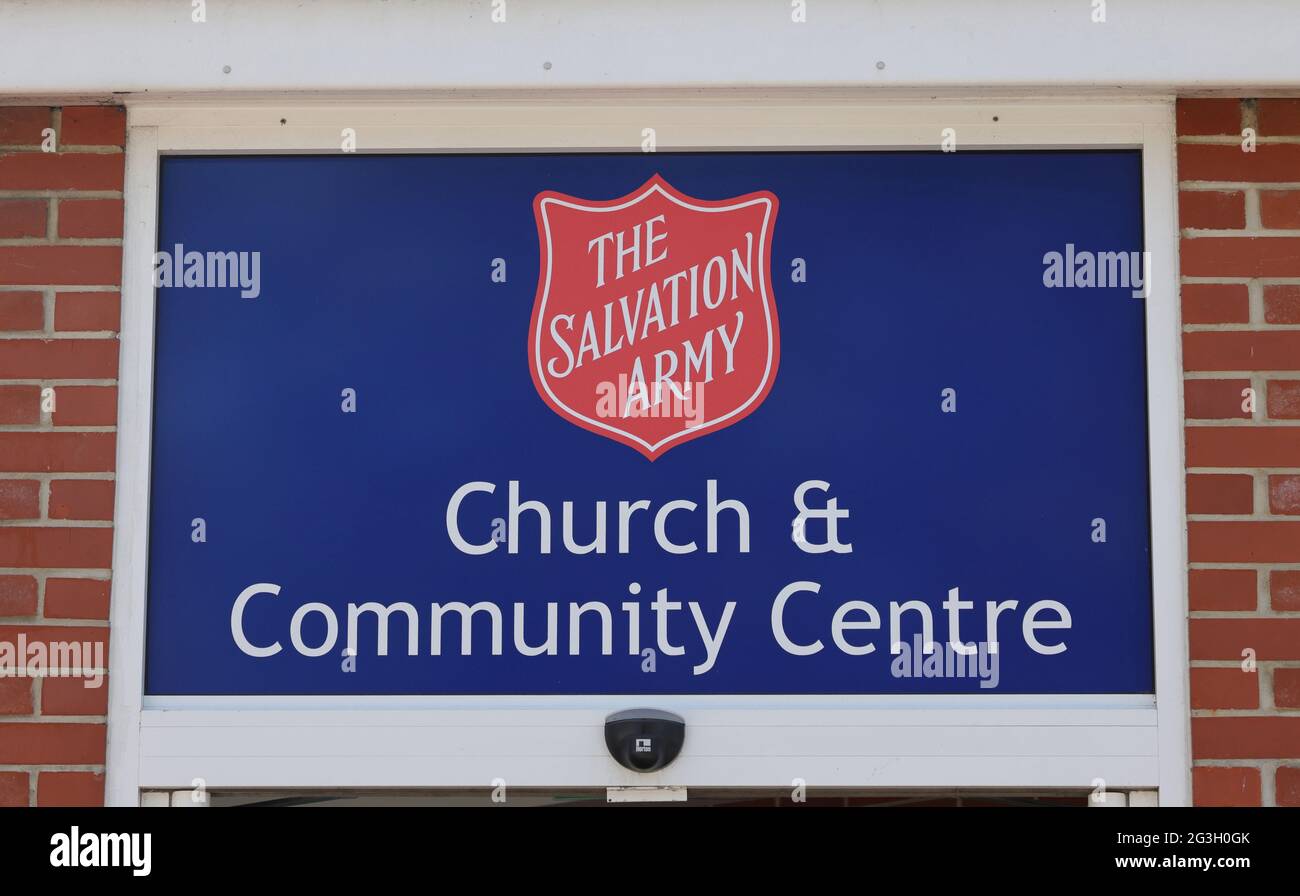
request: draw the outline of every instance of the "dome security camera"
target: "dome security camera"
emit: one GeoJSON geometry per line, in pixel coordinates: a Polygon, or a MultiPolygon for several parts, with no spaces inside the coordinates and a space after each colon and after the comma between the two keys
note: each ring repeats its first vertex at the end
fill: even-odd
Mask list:
{"type": "Polygon", "coordinates": [[[673,762],[682,749],[685,735],[685,722],[682,717],[667,711],[652,709],[629,709],[609,715],[605,722],[605,743],[612,757],[625,768],[641,773],[657,771],[673,762]]]}

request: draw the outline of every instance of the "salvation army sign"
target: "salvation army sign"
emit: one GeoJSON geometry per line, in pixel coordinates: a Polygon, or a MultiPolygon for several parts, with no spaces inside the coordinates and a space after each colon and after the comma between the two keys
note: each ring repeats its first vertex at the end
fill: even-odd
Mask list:
{"type": "Polygon", "coordinates": [[[529,338],[530,370],[541,398],[558,414],[585,429],[631,446],[651,460],[670,448],[737,422],[755,410],[769,391],[779,363],[779,327],[770,288],[770,247],[778,200],[768,192],[719,201],[700,201],[680,194],[657,175],[636,191],[615,200],[589,201],[550,192],[539,194],[534,204],[540,242],[541,270],[529,338]]]}
{"type": "Polygon", "coordinates": [[[161,172],[159,253],[183,245],[182,275],[158,284],[145,686],[149,694],[697,694],[1150,693],[1153,688],[1142,297],[1115,277],[1053,289],[1042,260],[1065,247],[1111,259],[1142,250],[1140,156],[1134,152],[714,153],[164,158],[161,172]],[[225,278],[184,273],[209,260],[234,259],[225,278]],[[257,257],[258,284],[243,287],[238,262],[257,257]]]}

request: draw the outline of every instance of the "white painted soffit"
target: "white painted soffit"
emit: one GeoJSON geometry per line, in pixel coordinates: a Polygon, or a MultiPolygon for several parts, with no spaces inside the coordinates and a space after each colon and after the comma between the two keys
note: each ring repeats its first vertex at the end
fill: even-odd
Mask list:
{"type": "Polygon", "coordinates": [[[1093,21],[1101,0],[805,0],[806,22],[796,24],[792,0],[657,0],[651,3],[568,0],[205,0],[203,22],[193,22],[194,0],[0,0],[0,96],[105,96],[117,92],[397,91],[488,89],[785,86],[866,86],[892,91],[913,88],[1073,92],[1112,88],[1170,92],[1283,92],[1300,86],[1300,2],[1293,0],[1105,0],[1105,22],[1093,21]],[[505,9],[505,23],[493,22],[493,7],[505,9]]]}

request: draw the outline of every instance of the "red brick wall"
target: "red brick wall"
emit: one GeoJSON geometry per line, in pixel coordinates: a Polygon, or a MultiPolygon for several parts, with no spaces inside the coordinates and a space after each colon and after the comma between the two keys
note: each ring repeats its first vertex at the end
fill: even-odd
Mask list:
{"type": "Polygon", "coordinates": [[[1178,102],[1182,301],[1187,470],[1193,782],[1197,805],[1300,805],[1300,99],[1191,99],[1178,102]],[[1253,153],[1243,141],[1243,132],[1255,138],[1253,153]]]}
{"type": "MultiPolygon", "coordinates": [[[[0,641],[85,641],[106,643],[111,562],[125,117],[121,108],[107,107],[0,107],[0,641]]],[[[88,689],[81,678],[0,677],[0,805],[95,805],[103,802],[107,685],[88,689]]]]}

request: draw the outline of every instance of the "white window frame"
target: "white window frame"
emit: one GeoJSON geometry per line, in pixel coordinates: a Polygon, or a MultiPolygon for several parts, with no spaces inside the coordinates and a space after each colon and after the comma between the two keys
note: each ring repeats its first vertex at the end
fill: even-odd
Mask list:
{"type": "Polygon", "coordinates": [[[1161,805],[1187,805],[1190,792],[1186,569],[1173,99],[885,99],[846,92],[736,90],[673,94],[592,92],[527,96],[373,100],[128,100],[126,203],[106,801],[138,806],[141,791],[205,788],[491,788],[496,778],[513,787],[689,786],[790,788],[797,778],[812,788],[984,788],[1157,789],[1161,805]],[[944,128],[954,128],[959,149],[1141,148],[1144,230],[1150,265],[1146,320],[1156,695],[1097,695],[377,697],[143,697],[155,298],[149,266],[155,249],[160,154],[338,153],[344,127],[356,130],[359,152],[642,150],[643,128],[654,128],[658,150],[938,149],[944,128]],[[662,772],[641,776],[618,767],[605,752],[601,726],[608,711],[651,705],[680,712],[688,721],[686,750],[662,772]]]}

